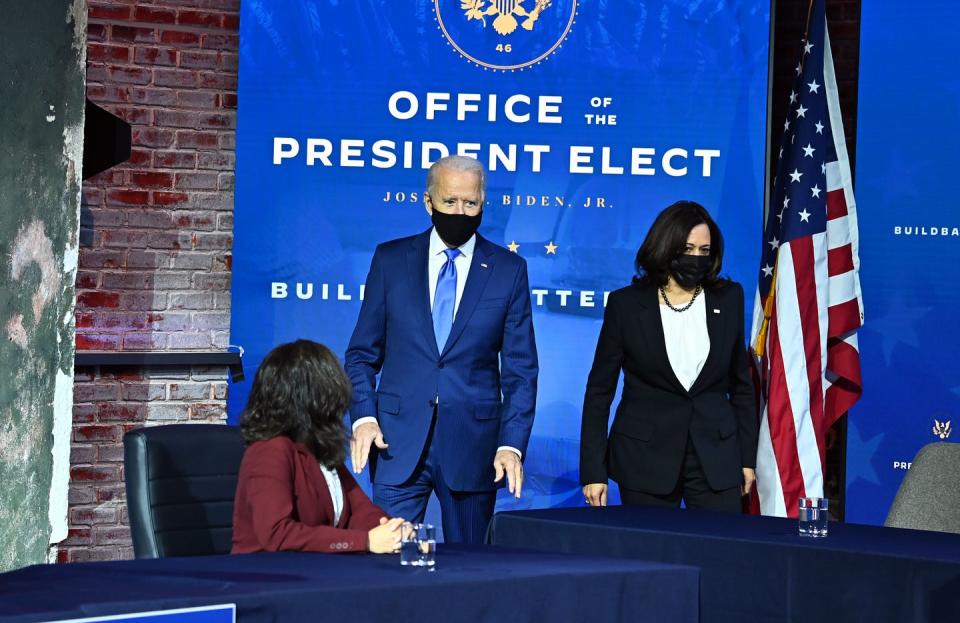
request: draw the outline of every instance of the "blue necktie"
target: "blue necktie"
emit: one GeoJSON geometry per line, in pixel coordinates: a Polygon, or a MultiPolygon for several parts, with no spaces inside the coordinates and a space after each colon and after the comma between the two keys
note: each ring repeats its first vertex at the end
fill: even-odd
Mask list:
{"type": "Polygon", "coordinates": [[[442,352],[452,327],[454,316],[457,287],[457,273],[454,259],[460,255],[460,250],[455,248],[443,250],[447,258],[438,275],[432,311],[433,324],[438,350],[442,352]]]}

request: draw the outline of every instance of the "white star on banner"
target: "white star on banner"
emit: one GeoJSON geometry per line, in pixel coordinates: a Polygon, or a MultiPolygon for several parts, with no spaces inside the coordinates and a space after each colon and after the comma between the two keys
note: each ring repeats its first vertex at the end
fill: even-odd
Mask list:
{"type": "Polygon", "coordinates": [[[802,67],[801,63],[798,63],[797,67],[795,68],[797,75],[800,75],[802,72],[802,67]]]}
{"type": "Polygon", "coordinates": [[[821,85],[818,84],[815,79],[812,82],[807,84],[810,93],[818,93],[818,90],[821,85]]]}
{"type": "Polygon", "coordinates": [[[825,174],[825,161],[821,166],[821,173],[824,174],[825,174]]]}
{"type": "Polygon", "coordinates": [[[784,127],[784,131],[788,131],[790,127],[790,123],[788,119],[787,121],[786,119],[784,127]]]}
{"type": "Polygon", "coordinates": [[[821,197],[820,196],[821,189],[819,189],[818,185],[815,185],[815,186],[811,188],[812,197],[817,198],[821,197]]]}
{"type": "Polygon", "coordinates": [[[792,182],[799,182],[801,177],[802,177],[802,173],[798,171],[799,170],[795,168],[794,172],[790,173],[791,181],[792,182]]]}
{"type": "Polygon", "coordinates": [[[805,113],[809,110],[801,105],[796,112],[798,118],[805,117],[805,113]]]}
{"type": "Polygon", "coordinates": [[[823,132],[822,132],[824,127],[822,123],[818,121],[815,125],[816,131],[817,134],[821,134],[821,136],[823,132]]]}
{"type": "Polygon", "coordinates": [[[815,45],[807,41],[804,47],[804,52],[805,54],[809,54],[814,46],[815,45]]]}
{"type": "Polygon", "coordinates": [[[809,157],[812,158],[815,150],[812,146],[811,146],[809,142],[807,146],[803,148],[804,154],[805,157],[809,157]]]}
{"type": "Polygon", "coordinates": [[[790,199],[789,197],[785,197],[783,207],[786,208],[789,206],[790,199]]]}
{"type": "Polygon", "coordinates": [[[768,277],[772,276],[773,268],[767,264],[762,269],[763,274],[768,277]]]}
{"type": "Polygon", "coordinates": [[[812,215],[804,209],[804,210],[797,214],[800,216],[802,222],[809,222],[809,217],[812,215]]]}
{"type": "Polygon", "coordinates": [[[797,96],[797,94],[793,91],[791,91],[790,96],[790,102],[791,104],[796,102],[797,96]]]}
{"type": "Polygon", "coordinates": [[[772,249],[776,249],[778,248],[780,243],[778,239],[774,236],[773,239],[767,243],[771,245],[772,249]]]}

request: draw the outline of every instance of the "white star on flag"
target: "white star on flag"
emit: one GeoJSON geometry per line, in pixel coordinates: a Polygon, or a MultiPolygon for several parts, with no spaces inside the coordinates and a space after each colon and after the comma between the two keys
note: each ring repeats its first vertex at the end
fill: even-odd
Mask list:
{"type": "Polygon", "coordinates": [[[772,276],[773,271],[773,267],[768,264],[762,268],[763,273],[767,276],[772,276]]]}
{"type": "Polygon", "coordinates": [[[813,80],[812,82],[807,84],[810,93],[818,93],[818,90],[821,85],[820,85],[815,81],[817,80],[813,80]]]}
{"type": "Polygon", "coordinates": [[[821,197],[820,196],[821,189],[816,184],[815,186],[811,188],[812,197],[817,198],[821,197]]]}
{"type": "Polygon", "coordinates": [[[805,209],[797,214],[800,216],[802,222],[809,222],[809,217],[812,215],[805,209]]]}
{"type": "Polygon", "coordinates": [[[790,172],[791,182],[799,182],[801,177],[802,177],[802,173],[800,173],[798,169],[795,169],[791,174],[790,172]]]}
{"type": "Polygon", "coordinates": [[[816,131],[817,134],[821,134],[822,136],[822,132],[824,127],[822,123],[818,121],[815,125],[816,131]]]}
{"type": "Polygon", "coordinates": [[[804,117],[808,109],[802,106],[802,105],[797,109],[796,113],[798,117],[799,118],[804,117]]]}
{"type": "Polygon", "coordinates": [[[815,150],[811,145],[809,142],[806,147],[802,148],[804,152],[805,157],[813,157],[813,154],[815,150]]]}

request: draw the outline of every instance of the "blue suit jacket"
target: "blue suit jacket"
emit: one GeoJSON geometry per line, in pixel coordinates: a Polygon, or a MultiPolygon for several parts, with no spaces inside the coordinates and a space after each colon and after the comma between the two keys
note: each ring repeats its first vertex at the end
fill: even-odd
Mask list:
{"type": "Polygon", "coordinates": [[[525,260],[477,235],[474,257],[452,329],[442,353],[438,351],[433,329],[428,283],[429,232],[380,244],[372,259],[359,318],[346,353],[345,369],[353,384],[352,421],[369,416],[376,417],[390,447],[381,451],[372,447],[371,468],[374,482],[399,486],[411,476],[423,452],[434,413],[434,398],[440,397],[434,438],[445,483],[455,491],[488,491],[496,488],[492,463],[498,446],[511,446],[525,453],[534,419],[538,365],[525,260]]]}

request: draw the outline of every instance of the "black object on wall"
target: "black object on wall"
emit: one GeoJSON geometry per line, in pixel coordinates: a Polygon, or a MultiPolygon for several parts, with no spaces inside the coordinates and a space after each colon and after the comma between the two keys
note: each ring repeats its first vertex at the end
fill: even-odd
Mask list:
{"type": "Polygon", "coordinates": [[[131,127],[128,123],[86,99],[85,112],[83,159],[82,168],[82,179],[87,179],[129,159],[131,150],[131,127]]]}

